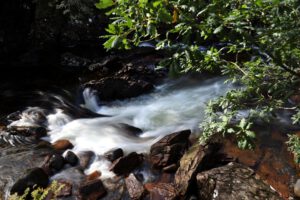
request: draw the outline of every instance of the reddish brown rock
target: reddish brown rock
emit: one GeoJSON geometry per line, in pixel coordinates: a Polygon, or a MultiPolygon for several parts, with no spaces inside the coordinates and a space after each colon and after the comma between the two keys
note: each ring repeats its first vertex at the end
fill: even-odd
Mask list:
{"type": "Polygon", "coordinates": [[[186,194],[192,182],[194,182],[197,174],[201,168],[203,168],[208,157],[212,155],[213,151],[213,149],[212,145],[201,146],[197,144],[196,145],[190,148],[184,155],[180,161],[180,166],[177,171],[175,175],[175,186],[177,193],[178,191],[179,196],[184,197],[186,194]]]}
{"type": "Polygon", "coordinates": [[[79,190],[80,196],[81,194],[82,199],[89,200],[97,200],[105,196],[107,192],[101,180],[98,179],[96,180],[86,182],[82,185],[80,186],[79,190]]]}
{"type": "Polygon", "coordinates": [[[131,173],[125,180],[126,186],[128,190],[130,198],[133,200],[141,200],[145,193],[145,189],[142,183],[137,179],[135,175],[131,173]]]}
{"type": "Polygon", "coordinates": [[[61,140],[55,141],[52,145],[55,150],[60,151],[64,151],[68,149],[72,149],[73,148],[73,144],[68,140],[63,139],[61,140]]]}
{"type": "Polygon", "coordinates": [[[118,159],[113,162],[110,168],[110,172],[111,171],[118,175],[128,174],[129,173],[141,164],[142,164],[143,160],[143,155],[141,154],[137,154],[136,152],[132,152],[126,156],[124,156],[118,159]]]}
{"type": "Polygon", "coordinates": [[[287,147],[286,143],[285,143],[287,139],[286,134],[283,134],[277,131],[273,131],[269,134],[265,134],[263,139],[259,133],[258,138],[257,144],[254,150],[242,150],[238,148],[234,142],[230,139],[223,140],[224,145],[221,152],[235,159],[240,163],[253,168],[258,175],[275,189],[286,200],[293,195],[293,191],[292,184],[294,181],[292,177],[297,177],[299,173],[299,166],[296,165],[294,161],[291,153],[287,151],[287,147]]]}
{"type": "Polygon", "coordinates": [[[150,193],[150,200],[174,200],[178,199],[178,196],[176,195],[176,191],[175,187],[171,184],[165,183],[157,183],[150,185],[146,186],[148,189],[150,193]]]}
{"type": "Polygon", "coordinates": [[[157,168],[162,168],[178,162],[178,161],[182,156],[187,148],[189,143],[189,137],[192,131],[188,130],[183,130],[185,131],[176,132],[166,136],[151,146],[150,155],[150,160],[154,167],[157,168]]]}
{"type": "Polygon", "coordinates": [[[101,177],[101,172],[99,171],[95,171],[93,172],[86,177],[87,182],[88,181],[95,180],[101,177]]]}
{"type": "Polygon", "coordinates": [[[198,187],[199,199],[204,200],[212,200],[210,199],[219,200],[232,200],[249,199],[254,200],[259,199],[278,200],[282,199],[279,195],[255,175],[254,171],[247,167],[237,163],[230,163],[224,166],[205,171],[197,175],[197,183],[198,187]]]}

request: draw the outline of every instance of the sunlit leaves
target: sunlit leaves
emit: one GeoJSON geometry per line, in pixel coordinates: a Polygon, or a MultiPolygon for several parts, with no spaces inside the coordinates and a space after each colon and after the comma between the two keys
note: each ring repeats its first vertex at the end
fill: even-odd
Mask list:
{"type": "MultiPolygon", "coordinates": [[[[220,73],[226,76],[228,83],[237,83],[242,87],[231,91],[208,105],[206,121],[202,124],[203,134],[202,141],[215,134],[228,135],[234,135],[240,148],[249,148],[253,147],[255,135],[252,128],[257,120],[269,122],[275,119],[277,111],[286,108],[291,109],[288,99],[293,93],[297,92],[299,87],[300,45],[299,41],[300,23],[300,3],[296,0],[242,0],[238,1],[232,0],[197,1],[183,0],[117,0],[113,1],[105,0],[100,0],[98,8],[112,8],[109,12],[111,23],[107,29],[107,35],[102,36],[107,39],[103,46],[107,49],[128,49],[139,44],[144,41],[150,41],[156,44],[156,50],[165,50],[168,57],[161,62],[159,66],[168,67],[170,76],[174,77],[191,71],[220,73]],[[240,114],[247,109],[246,115],[240,114]]],[[[295,112],[293,119],[295,124],[300,122],[300,112],[295,112]]]]}

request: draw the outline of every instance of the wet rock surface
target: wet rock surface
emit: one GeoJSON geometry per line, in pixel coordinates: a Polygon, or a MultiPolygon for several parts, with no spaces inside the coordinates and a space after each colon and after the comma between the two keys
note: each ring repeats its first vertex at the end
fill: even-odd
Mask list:
{"type": "Polygon", "coordinates": [[[159,168],[167,167],[168,166],[175,163],[176,164],[183,154],[186,149],[187,149],[189,142],[189,137],[192,131],[188,130],[184,130],[179,132],[173,133],[164,137],[160,140],[151,146],[150,153],[150,160],[154,167],[159,168]]]}
{"type": "Polygon", "coordinates": [[[138,50],[131,54],[122,56],[114,56],[105,58],[102,62],[95,64],[90,65],[88,68],[89,69],[86,73],[86,77],[90,76],[91,81],[86,82],[83,87],[93,89],[97,91],[99,98],[105,101],[120,99],[124,99],[138,96],[142,94],[148,93],[154,89],[154,84],[160,83],[165,76],[166,78],[166,74],[164,71],[160,71],[154,70],[154,66],[163,56],[155,54],[155,51],[150,57],[148,52],[141,49],[139,52],[138,50]]]}
{"type": "Polygon", "coordinates": [[[48,174],[46,174],[44,170],[41,168],[35,168],[31,170],[30,171],[30,172],[13,184],[13,185],[10,191],[11,194],[17,193],[18,195],[22,195],[27,188],[33,189],[34,186],[44,188],[48,186],[49,180],[48,174]]]}
{"type": "Polygon", "coordinates": [[[205,200],[212,200],[210,199],[222,200],[233,199],[231,200],[248,199],[265,199],[276,200],[282,199],[279,195],[255,175],[254,171],[249,168],[237,163],[229,163],[228,165],[202,172],[197,175],[197,182],[199,193],[199,198],[205,200]]]}
{"type": "Polygon", "coordinates": [[[128,174],[129,173],[137,167],[142,164],[144,158],[142,154],[137,154],[136,152],[132,152],[126,156],[121,157],[114,161],[111,166],[110,168],[110,172],[111,171],[118,175],[128,174]]]}
{"type": "Polygon", "coordinates": [[[85,85],[87,87],[94,89],[98,91],[97,93],[100,99],[105,100],[109,100],[122,99],[134,97],[138,96],[142,94],[147,93],[154,89],[153,85],[147,82],[140,80],[135,80],[128,77],[122,77],[120,78],[112,77],[110,78],[104,78],[98,81],[92,81],[85,85]]]}
{"type": "MultiPolygon", "coordinates": [[[[73,186],[71,191],[72,195],[66,199],[76,199],[78,194],[79,194],[79,188],[85,181],[85,176],[83,172],[79,169],[76,167],[70,167],[72,168],[68,168],[56,174],[50,179],[55,180],[58,182],[65,182],[73,186]]],[[[64,199],[66,198],[61,198],[64,199]]]]}
{"type": "Polygon", "coordinates": [[[95,153],[91,151],[81,151],[83,152],[79,152],[77,155],[79,159],[79,164],[82,169],[86,169],[91,163],[91,162],[94,158],[95,157],[95,153]]]}
{"type": "Polygon", "coordinates": [[[286,135],[276,130],[273,129],[261,135],[254,150],[241,150],[233,143],[231,139],[227,139],[223,141],[224,145],[221,151],[240,163],[250,167],[264,180],[276,190],[284,199],[288,199],[293,196],[293,186],[295,182],[295,178],[299,172],[299,167],[295,163],[293,157],[291,153],[287,151],[287,147],[285,141],[287,141],[286,135]]]}
{"type": "Polygon", "coordinates": [[[55,153],[57,154],[51,154],[46,157],[44,163],[42,167],[49,175],[53,175],[55,173],[59,171],[64,167],[65,161],[63,157],[59,154],[55,153]]]}
{"type": "Polygon", "coordinates": [[[133,200],[138,200],[142,199],[142,198],[145,194],[145,189],[142,183],[137,179],[135,175],[131,173],[125,180],[126,186],[129,193],[130,198],[133,200]]]}
{"type": "Polygon", "coordinates": [[[53,148],[58,151],[64,151],[68,149],[72,149],[73,148],[73,144],[68,140],[66,140],[62,139],[62,140],[55,141],[53,144],[53,148]]]}
{"type": "Polygon", "coordinates": [[[113,149],[112,149],[109,151],[105,153],[104,152],[104,157],[110,161],[113,162],[117,159],[123,156],[124,154],[122,149],[120,148],[115,148],[113,149]]]}
{"type": "Polygon", "coordinates": [[[102,198],[101,200],[117,200],[126,199],[130,199],[129,193],[124,180],[123,178],[116,177],[108,179],[104,180],[103,179],[103,183],[108,192],[107,191],[107,195],[102,198]]]}
{"type": "Polygon", "coordinates": [[[198,172],[203,168],[207,161],[207,158],[212,156],[213,152],[213,146],[211,145],[202,146],[198,145],[195,145],[189,149],[184,155],[180,161],[180,166],[176,172],[175,177],[175,186],[178,193],[181,197],[184,197],[190,188],[191,184],[195,183],[195,178],[198,172]]]}
{"type": "Polygon", "coordinates": [[[164,183],[157,183],[151,188],[150,193],[150,200],[174,200],[179,199],[177,195],[177,192],[175,188],[172,184],[164,183]]]}
{"type": "Polygon", "coordinates": [[[0,199],[4,199],[8,192],[9,188],[21,178],[28,173],[31,169],[42,166],[45,156],[54,151],[50,148],[37,148],[36,149],[37,145],[19,145],[18,147],[4,146],[0,146],[1,151],[0,152],[0,190],[3,196],[0,196],[0,199]]]}
{"type": "Polygon", "coordinates": [[[104,196],[105,196],[107,192],[101,180],[97,179],[97,180],[88,181],[81,185],[79,189],[80,194],[83,199],[90,200],[95,200],[99,199],[104,196]]]}
{"type": "Polygon", "coordinates": [[[66,163],[71,164],[69,165],[73,166],[77,165],[79,160],[77,156],[74,152],[70,151],[68,151],[65,156],[64,158],[66,163]]]}
{"type": "Polygon", "coordinates": [[[86,177],[86,181],[89,181],[99,179],[101,176],[101,172],[97,170],[98,171],[95,171],[91,173],[86,177]]]}

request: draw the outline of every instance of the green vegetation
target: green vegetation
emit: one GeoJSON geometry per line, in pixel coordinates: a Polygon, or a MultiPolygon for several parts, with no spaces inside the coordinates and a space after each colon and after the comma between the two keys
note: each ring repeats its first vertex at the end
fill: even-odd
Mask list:
{"type": "Polygon", "coordinates": [[[300,139],[298,135],[289,135],[289,141],[288,139],[287,143],[289,147],[288,149],[294,154],[294,159],[296,163],[300,163],[300,139]]]}
{"type": "Polygon", "coordinates": [[[58,193],[62,190],[64,186],[63,184],[59,184],[55,181],[51,183],[50,186],[45,189],[40,187],[36,188],[35,188],[31,193],[29,188],[28,187],[22,196],[18,196],[17,194],[10,196],[9,200],[25,200],[28,195],[30,194],[33,200],[43,200],[50,195],[51,199],[51,200],[55,200],[57,196],[58,193]]]}
{"type": "MultiPolygon", "coordinates": [[[[227,82],[240,83],[242,87],[230,91],[224,96],[208,104],[206,121],[202,123],[203,135],[200,141],[205,141],[215,134],[230,135],[235,138],[239,147],[244,148],[252,148],[255,141],[255,134],[253,130],[253,124],[259,120],[267,123],[276,118],[277,111],[288,110],[294,114],[291,119],[297,124],[300,120],[300,107],[289,103],[289,99],[292,95],[299,94],[299,83],[300,45],[299,41],[300,21],[300,3],[296,0],[198,0],[101,0],[96,6],[100,9],[105,9],[111,21],[107,29],[108,34],[102,37],[107,39],[103,46],[107,49],[129,49],[145,41],[155,42],[157,49],[165,49],[169,56],[160,65],[169,67],[170,75],[185,73],[191,71],[220,73],[228,78],[227,82]],[[247,110],[246,114],[241,116],[239,112],[247,110]]],[[[288,144],[295,145],[295,141],[288,144]]],[[[289,148],[293,151],[297,148],[289,148]]]]}

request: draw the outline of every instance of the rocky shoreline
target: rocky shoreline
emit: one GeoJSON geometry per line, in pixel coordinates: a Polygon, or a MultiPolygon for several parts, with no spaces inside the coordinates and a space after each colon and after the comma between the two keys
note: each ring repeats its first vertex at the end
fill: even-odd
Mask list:
{"type": "MultiPolygon", "coordinates": [[[[125,152],[120,148],[113,149],[101,155],[96,155],[93,151],[72,152],[73,144],[67,140],[60,140],[51,144],[40,139],[48,134],[44,126],[46,118],[44,112],[32,110],[26,112],[26,115],[33,115],[36,123],[37,127],[17,127],[11,126],[12,122],[20,120],[24,113],[16,112],[9,115],[1,120],[1,155],[0,189],[2,198],[7,198],[9,193],[15,193],[22,194],[26,188],[31,188],[35,185],[46,188],[54,180],[65,186],[58,195],[57,199],[87,199],[91,200],[102,199],[116,200],[121,199],[202,199],[206,200],[215,199],[288,199],[293,197],[291,178],[298,169],[292,162],[285,163],[285,159],[291,159],[291,155],[285,151],[280,157],[281,166],[273,165],[271,157],[276,154],[276,150],[283,149],[285,138],[276,134],[268,145],[258,145],[259,150],[251,151],[244,151],[237,149],[230,139],[223,140],[219,139],[203,146],[198,144],[190,130],[184,130],[169,134],[152,145],[149,154],[140,154],[136,152],[125,152]],[[102,172],[98,170],[85,174],[86,170],[97,156],[103,157],[110,163],[110,171],[116,175],[112,178],[101,178],[102,172]],[[147,179],[142,172],[146,167],[156,176],[151,179],[147,179]],[[290,170],[287,175],[280,175],[285,168],[290,170]],[[6,168],[13,168],[13,173],[6,168]],[[16,147],[8,147],[13,144],[16,147]]],[[[154,85],[161,83],[166,76],[167,71],[155,71],[153,67],[161,58],[161,54],[155,54],[147,49],[124,57],[114,56],[105,57],[101,62],[89,65],[81,79],[82,88],[92,88],[96,91],[99,98],[108,102],[112,100],[138,96],[146,92],[150,92],[154,85]]],[[[67,110],[73,110],[74,118],[85,117],[97,117],[85,109],[69,106],[67,110]]],[[[143,131],[138,128],[124,124],[120,126],[120,131],[126,132],[130,135],[139,135],[143,131]]],[[[51,199],[51,192],[46,199],[51,199]]]]}
{"type": "MultiPolygon", "coordinates": [[[[10,189],[10,193],[15,193],[22,194],[26,188],[33,188],[34,184],[40,187],[47,187],[50,181],[56,180],[60,183],[65,185],[58,195],[58,199],[153,199],[239,199],[243,198],[252,199],[282,199],[278,193],[268,185],[251,169],[245,165],[236,162],[226,154],[220,153],[222,143],[213,143],[205,145],[191,144],[189,138],[190,134],[190,130],[184,130],[166,136],[151,146],[151,150],[149,155],[138,154],[134,152],[124,155],[122,149],[114,149],[106,153],[105,157],[112,162],[110,170],[117,175],[110,179],[101,180],[101,171],[95,171],[87,176],[83,172],[89,165],[91,160],[95,156],[93,152],[82,152],[76,155],[70,150],[73,146],[69,141],[65,140],[58,141],[53,144],[49,144],[45,142],[41,142],[31,149],[35,155],[31,154],[36,160],[37,153],[44,152],[43,161],[35,162],[23,167],[36,167],[23,175],[15,176],[14,183],[10,189]],[[144,178],[141,174],[137,173],[139,168],[146,163],[150,164],[152,170],[157,171],[160,175],[152,182],[145,182],[144,178]],[[54,175],[63,171],[65,176],[56,176],[54,175]],[[70,178],[65,174],[70,174],[70,178]]],[[[2,172],[0,178],[4,181],[2,172]]],[[[22,161],[30,158],[23,157],[22,161]]],[[[47,198],[51,199],[51,193],[47,198]]]]}

